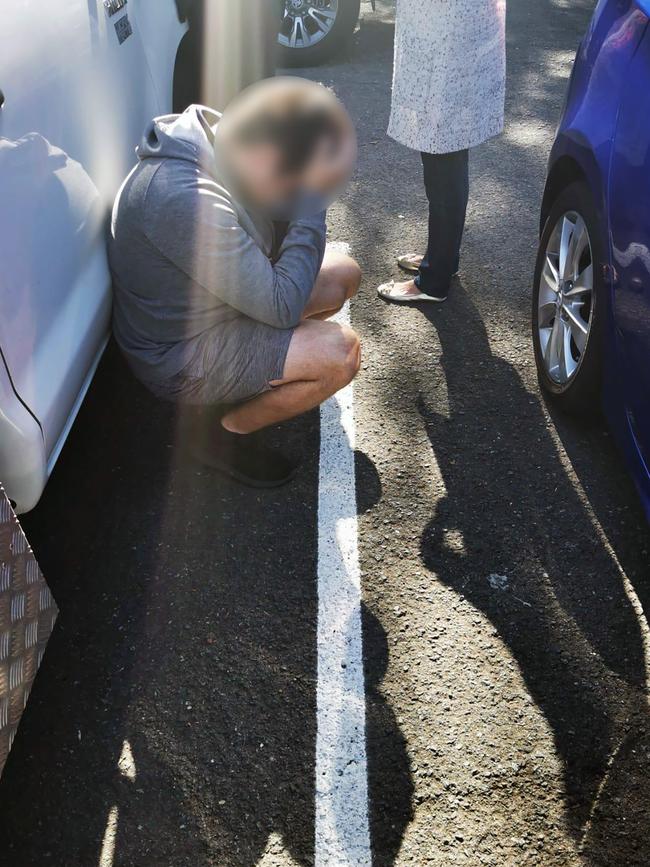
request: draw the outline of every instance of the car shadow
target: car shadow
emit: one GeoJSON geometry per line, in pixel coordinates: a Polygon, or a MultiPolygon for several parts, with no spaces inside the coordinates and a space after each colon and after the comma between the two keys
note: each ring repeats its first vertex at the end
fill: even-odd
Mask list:
{"type": "MultiPolygon", "coordinates": [[[[11,855],[11,864],[61,863],[97,864],[109,812],[126,784],[117,765],[129,727],[127,720],[138,664],[134,649],[146,616],[149,587],[155,580],[157,535],[149,536],[151,504],[163,498],[170,467],[170,453],[166,447],[174,422],[166,408],[157,406],[132,380],[114,349],[107,353],[38,508],[20,519],[61,610],[0,784],[0,850],[11,855]],[[140,406],[139,416],[133,416],[133,404],[140,406]]],[[[169,797],[169,810],[181,824],[178,800],[169,797]]]]}
{"type": "MultiPolygon", "coordinates": [[[[111,343],[39,507],[22,521],[62,612],[0,783],[0,848],[15,866],[52,863],[83,867],[98,863],[102,852],[114,849],[115,864],[238,865],[273,864],[279,850],[298,864],[313,864],[314,834],[317,647],[317,505],[319,418],[317,411],[271,432],[271,440],[303,458],[301,473],[291,486],[273,491],[254,491],[236,485],[185,457],[178,431],[186,429],[172,408],[153,399],[135,382],[111,343]]],[[[408,760],[396,718],[378,689],[387,664],[387,641],[379,623],[364,610],[366,676],[369,682],[367,731],[371,790],[385,777],[388,764],[393,788],[386,846],[396,850],[411,791],[408,760]]],[[[372,508],[382,494],[377,472],[365,454],[356,453],[360,511],[372,508]]]]}
{"type": "Polygon", "coordinates": [[[628,839],[623,851],[617,825],[639,812],[636,792],[621,785],[621,780],[649,770],[646,754],[632,748],[645,742],[648,713],[646,693],[646,622],[637,599],[646,595],[648,575],[626,574],[539,401],[526,390],[515,368],[492,351],[483,320],[462,285],[457,285],[447,306],[426,313],[442,345],[441,363],[448,389],[448,414],[438,413],[422,395],[418,404],[447,492],[422,535],[421,556],[428,568],[489,618],[516,661],[530,693],[550,725],[564,774],[566,815],[571,832],[580,841],[592,864],[642,863],[625,858],[649,844],[650,832],[643,822],[625,824],[628,839]],[[462,540],[462,551],[446,547],[445,536],[451,527],[462,540]]]}

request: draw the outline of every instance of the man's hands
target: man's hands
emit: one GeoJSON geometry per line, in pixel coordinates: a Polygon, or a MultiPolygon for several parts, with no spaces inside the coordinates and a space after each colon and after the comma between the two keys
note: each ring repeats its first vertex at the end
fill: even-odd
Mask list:
{"type": "Polygon", "coordinates": [[[353,125],[346,112],[342,112],[341,121],[341,137],[336,143],[326,138],[322,141],[304,174],[302,181],[302,185],[305,190],[321,195],[327,198],[346,183],[353,171],[357,155],[357,147],[356,136],[353,125]]]}

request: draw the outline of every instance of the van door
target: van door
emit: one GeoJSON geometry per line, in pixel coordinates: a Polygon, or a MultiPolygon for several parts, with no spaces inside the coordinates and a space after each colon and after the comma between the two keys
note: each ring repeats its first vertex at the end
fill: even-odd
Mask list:
{"type": "Polygon", "coordinates": [[[170,108],[160,102],[161,93],[148,66],[136,17],[131,12],[137,0],[69,0],[59,3],[23,0],[4,11],[0,33],[0,86],[6,99],[0,113],[0,343],[17,394],[40,422],[51,467],[110,332],[110,280],[105,251],[107,217],[118,186],[135,160],[134,148],[148,119],[170,108]]]}
{"type": "Polygon", "coordinates": [[[187,29],[184,18],[179,12],[177,0],[137,0],[130,11],[141,37],[148,64],[156,90],[161,115],[172,111],[172,94],[175,62],[180,42],[187,29]]]}

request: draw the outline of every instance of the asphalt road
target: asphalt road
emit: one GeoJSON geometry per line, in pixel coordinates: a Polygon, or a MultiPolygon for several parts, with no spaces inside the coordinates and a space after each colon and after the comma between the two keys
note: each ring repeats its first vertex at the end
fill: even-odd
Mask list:
{"type": "MultiPolygon", "coordinates": [[[[364,365],[355,386],[357,511],[361,573],[370,833],[373,865],[515,865],[611,867],[649,863],[650,731],[647,687],[649,631],[642,609],[650,604],[649,535],[631,484],[603,424],[579,425],[551,414],[538,392],[529,334],[530,287],[545,165],[576,44],[588,21],[592,0],[510,0],[508,21],[509,79],[507,132],[473,154],[471,207],[460,278],[448,303],[431,311],[385,306],[374,296],[375,285],[396,274],[396,254],[423,246],[426,213],[418,156],[386,139],[393,28],[389,2],[363,21],[350,59],[306,73],[333,86],[349,106],[360,131],[360,166],[351,188],[330,216],[331,239],[349,243],[365,270],[364,284],[350,314],[364,344],[364,365]]],[[[309,865],[314,859],[319,413],[274,430],[274,439],[303,456],[303,470],[292,486],[270,494],[244,490],[184,460],[180,421],[133,382],[112,347],[104,360],[39,508],[23,522],[62,611],[0,786],[0,861],[2,865],[237,867],[309,865]]]]}

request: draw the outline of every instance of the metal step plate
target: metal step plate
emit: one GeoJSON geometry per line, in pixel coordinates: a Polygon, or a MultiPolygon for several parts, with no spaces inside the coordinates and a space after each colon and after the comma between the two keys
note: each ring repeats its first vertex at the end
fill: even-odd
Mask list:
{"type": "Polygon", "coordinates": [[[57,607],[5,492],[0,485],[0,774],[3,769],[30,691],[58,613],[57,607]]]}

